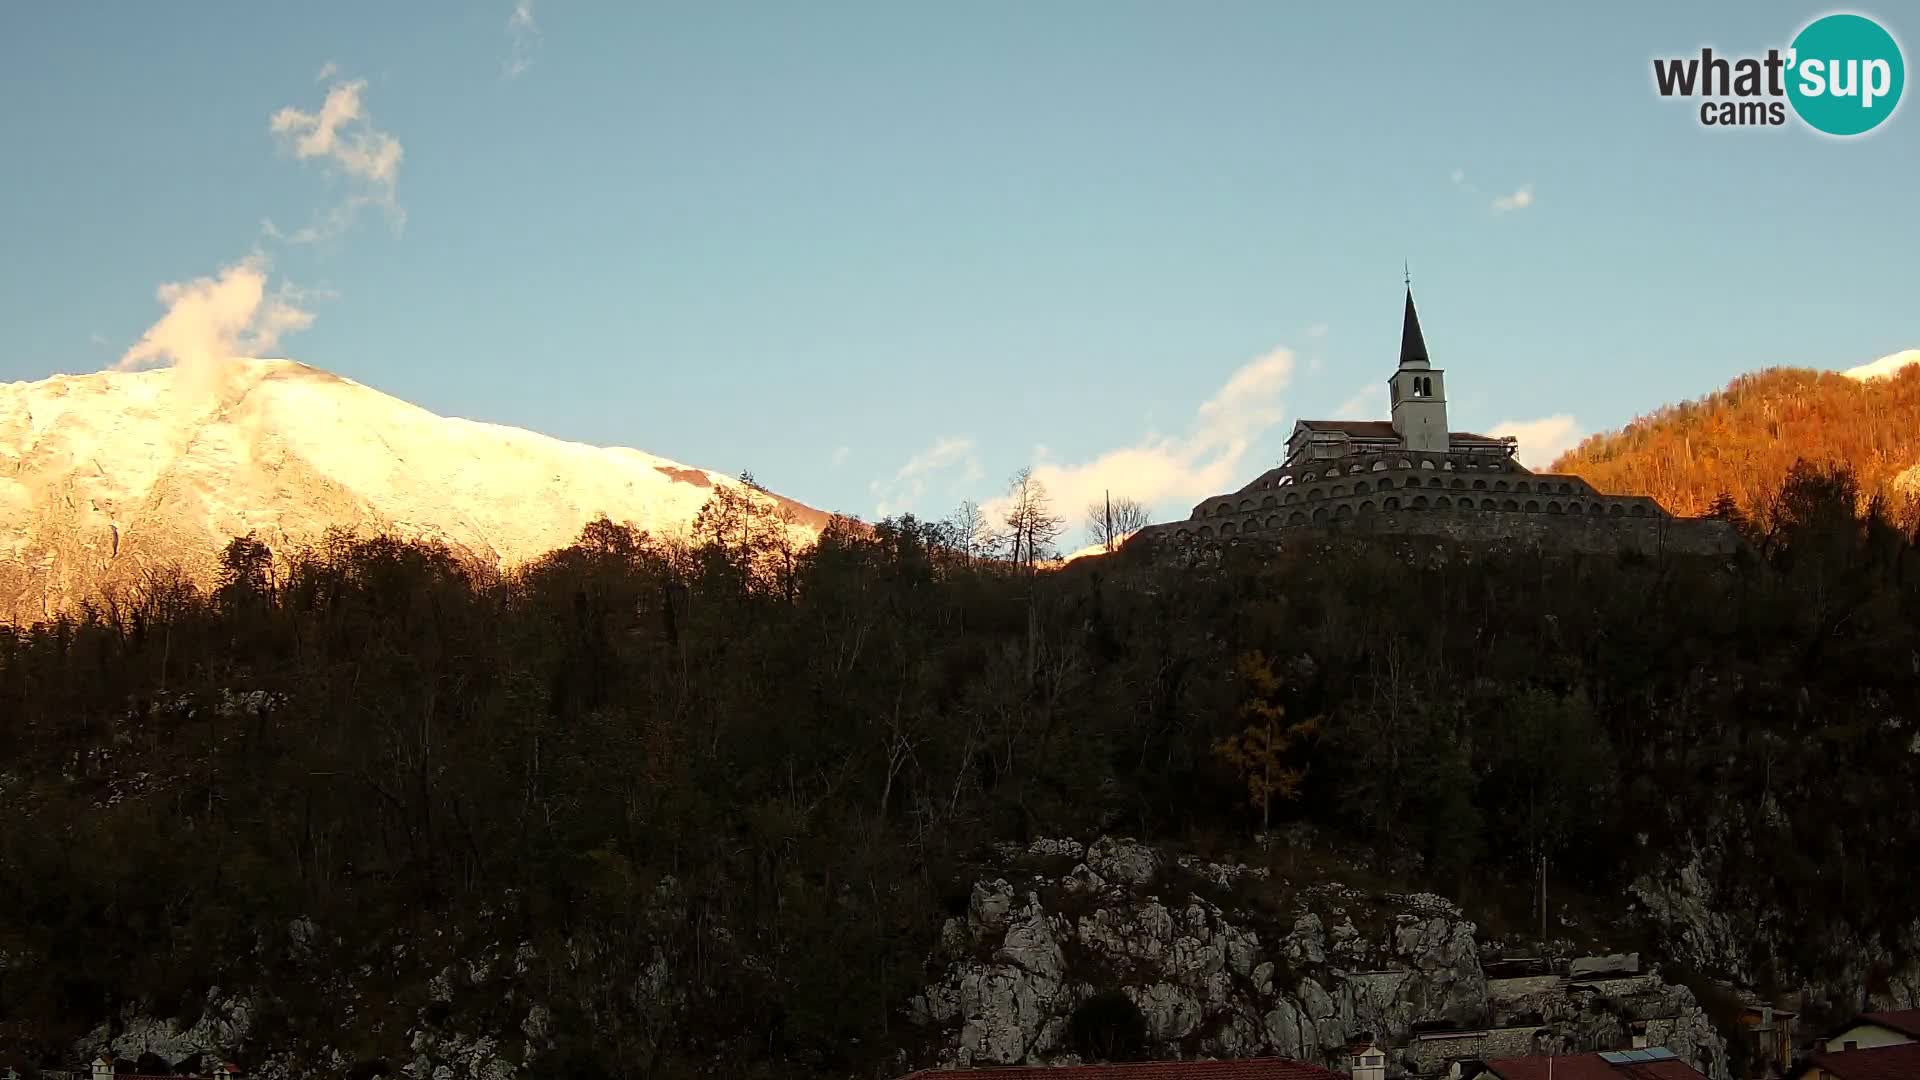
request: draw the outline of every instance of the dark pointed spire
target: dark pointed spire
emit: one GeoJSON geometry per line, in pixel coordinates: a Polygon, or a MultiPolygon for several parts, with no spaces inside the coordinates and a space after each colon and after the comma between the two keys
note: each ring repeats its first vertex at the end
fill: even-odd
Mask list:
{"type": "Polygon", "coordinates": [[[1420,327],[1409,283],[1406,294],[1403,334],[1400,355],[1400,366],[1425,368],[1431,365],[1420,327]]]}

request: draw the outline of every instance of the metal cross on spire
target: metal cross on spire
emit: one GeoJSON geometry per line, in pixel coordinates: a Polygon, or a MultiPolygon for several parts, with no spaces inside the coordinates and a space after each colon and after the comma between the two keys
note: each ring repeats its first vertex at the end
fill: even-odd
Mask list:
{"type": "Polygon", "coordinates": [[[1410,263],[1403,263],[1404,277],[1404,282],[1407,287],[1410,288],[1410,263]]]}

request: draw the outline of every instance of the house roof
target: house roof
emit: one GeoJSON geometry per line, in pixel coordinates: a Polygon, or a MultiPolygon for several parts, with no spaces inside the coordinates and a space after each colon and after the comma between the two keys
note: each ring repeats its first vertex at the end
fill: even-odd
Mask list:
{"type": "MultiPolygon", "coordinates": [[[[1920,1039],[1920,1009],[1909,1009],[1905,1010],[1874,1012],[1863,1014],[1857,1023],[1870,1023],[1892,1030],[1916,1039],[1920,1039]]],[[[1859,1026],[1851,1023],[1848,1027],[1859,1026]]]]}
{"type": "Polygon", "coordinates": [[[1568,1080],[1705,1080],[1703,1075],[1684,1062],[1673,1058],[1655,1061],[1621,1062],[1608,1061],[1599,1052],[1555,1057],[1535,1056],[1491,1060],[1486,1063],[1488,1069],[1503,1080],[1568,1080]]]}
{"type": "Polygon", "coordinates": [[[914,1073],[903,1080],[1345,1080],[1344,1075],[1319,1066],[1280,1058],[1260,1058],[1216,1061],[1166,1061],[1097,1065],[930,1070],[914,1073]]]}
{"type": "Polygon", "coordinates": [[[1838,1080],[1911,1080],[1920,1074],[1920,1042],[1856,1050],[1813,1054],[1809,1063],[1838,1080]]]}

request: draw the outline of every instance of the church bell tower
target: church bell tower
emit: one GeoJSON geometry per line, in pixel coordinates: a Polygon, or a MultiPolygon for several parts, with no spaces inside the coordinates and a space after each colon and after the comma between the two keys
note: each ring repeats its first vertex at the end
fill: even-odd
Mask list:
{"type": "Polygon", "coordinates": [[[1392,404],[1391,412],[1393,428],[1400,438],[1402,446],[1408,450],[1444,452],[1451,448],[1444,392],[1444,371],[1431,367],[1409,284],[1406,295],[1403,334],[1398,368],[1389,381],[1392,404]]]}

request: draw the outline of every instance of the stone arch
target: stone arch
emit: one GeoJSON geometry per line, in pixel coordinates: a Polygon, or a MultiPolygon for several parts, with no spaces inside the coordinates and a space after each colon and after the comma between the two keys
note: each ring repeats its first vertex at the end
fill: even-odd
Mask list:
{"type": "Polygon", "coordinates": [[[1525,502],[1525,510],[1530,513],[1537,513],[1541,511],[1541,504],[1536,500],[1530,499],[1525,502]]]}
{"type": "Polygon", "coordinates": [[[1309,500],[1317,500],[1323,497],[1323,489],[1317,487],[1310,490],[1307,496],[1309,500]]]}
{"type": "Polygon", "coordinates": [[[1492,511],[1498,508],[1494,500],[1489,498],[1481,500],[1481,509],[1492,511]]]}
{"type": "Polygon", "coordinates": [[[1509,490],[1509,486],[1507,482],[1503,480],[1494,482],[1494,490],[1499,491],[1505,491],[1509,490]]]}
{"type": "Polygon", "coordinates": [[[1392,489],[1395,485],[1392,477],[1380,477],[1376,483],[1376,490],[1383,491],[1392,489]]]}
{"type": "Polygon", "coordinates": [[[1471,483],[1474,490],[1487,490],[1487,482],[1483,479],[1476,479],[1471,483]]]}
{"type": "Polygon", "coordinates": [[[1616,503],[1609,507],[1609,512],[1611,516],[1624,516],[1624,509],[1622,505],[1616,503]]]}
{"type": "Polygon", "coordinates": [[[1300,480],[1303,482],[1309,482],[1314,480],[1317,478],[1317,474],[1310,471],[1301,475],[1300,480]]]}
{"type": "Polygon", "coordinates": [[[1391,512],[1400,509],[1400,499],[1396,496],[1391,496],[1384,499],[1382,505],[1383,510],[1391,512]]]}
{"type": "Polygon", "coordinates": [[[1221,524],[1220,529],[1220,535],[1223,537],[1235,535],[1237,531],[1237,525],[1233,522],[1229,521],[1221,524]]]}
{"type": "Polygon", "coordinates": [[[1511,498],[1504,500],[1501,509],[1508,511],[1518,511],[1520,507],[1517,501],[1511,498]]]}
{"type": "Polygon", "coordinates": [[[1347,502],[1336,505],[1333,516],[1335,520],[1344,520],[1353,517],[1353,506],[1347,502]]]}
{"type": "Polygon", "coordinates": [[[1238,507],[1240,511],[1248,511],[1253,509],[1254,503],[1251,497],[1241,499],[1238,507]]]}
{"type": "Polygon", "coordinates": [[[1363,480],[1356,483],[1354,487],[1354,494],[1359,495],[1369,494],[1370,488],[1368,481],[1363,480]]]}
{"type": "Polygon", "coordinates": [[[1450,460],[1442,462],[1442,471],[1455,471],[1455,464],[1450,460]]]}
{"type": "Polygon", "coordinates": [[[1374,503],[1371,499],[1363,501],[1358,507],[1360,514],[1371,514],[1376,508],[1374,503]]]}
{"type": "Polygon", "coordinates": [[[1605,514],[1605,506],[1601,503],[1596,501],[1588,505],[1587,509],[1589,516],[1600,516],[1605,514]]]}
{"type": "Polygon", "coordinates": [[[1315,509],[1312,514],[1312,520],[1315,522],[1322,522],[1328,519],[1328,510],[1323,506],[1315,509]]]}
{"type": "Polygon", "coordinates": [[[1415,510],[1426,509],[1428,505],[1428,501],[1425,495],[1414,496],[1411,506],[1415,510]]]}
{"type": "Polygon", "coordinates": [[[1329,492],[1329,497],[1334,498],[1343,497],[1346,493],[1346,489],[1345,485],[1334,485],[1329,492]]]}
{"type": "Polygon", "coordinates": [[[1638,517],[1642,517],[1646,516],[1647,512],[1645,505],[1640,503],[1634,503],[1630,509],[1630,515],[1638,517]]]}
{"type": "MultiPolygon", "coordinates": [[[[1443,488],[1444,482],[1440,477],[1433,477],[1428,479],[1428,487],[1433,488],[1443,488]]],[[[1461,482],[1457,480],[1455,482],[1457,486],[1461,482]]]]}
{"type": "Polygon", "coordinates": [[[1436,508],[1443,509],[1450,509],[1452,504],[1448,496],[1442,495],[1435,498],[1434,504],[1436,508]]]}
{"type": "Polygon", "coordinates": [[[1550,500],[1547,504],[1547,512],[1554,515],[1563,514],[1563,508],[1561,503],[1557,500],[1550,500]]]}
{"type": "Polygon", "coordinates": [[[1229,502],[1222,502],[1216,508],[1216,513],[1221,514],[1229,514],[1233,512],[1233,505],[1229,502]]]}
{"type": "Polygon", "coordinates": [[[1303,511],[1295,510],[1290,513],[1287,520],[1287,525],[1299,525],[1308,522],[1308,517],[1303,511]]]}
{"type": "Polygon", "coordinates": [[[1573,492],[1572,484],[1563,482],[1558,485],[1559,492],[1562,494],[1572,494],[1573,492]]]}
{"type": "Polygon", "coordinates": [[[1456,477],[1452,482],[1452,487],[1456,489],[1462,489],[1466,487],[1466,482],[1464,478],[1456,477]]]}
{"type": "Polygon", "coordinates": [[[1198,530],[1199,536],[1203,539],[1211,539],[1214,535],[1212,527],[1208,526],[1203,526],[1198,530]]]}
{"type": "Polygon", "coordinates": [[[1419,468],[1430,471],[1435,469],[1435,463],[1430,459],[1422,459],[1419,463],[1419,468]]]}
{"type": "Polygon", "coordinates": [[[1281,502],[1284,504],[1292,504],[1297,502],[1299,497],[1297,493],[1293,492],[1287,492],[1282,497],[1281,502]]]}
{"type": "Polygon", "coordinates": [[[1398,458],[1394,463],[1394,467],[1400,469],[1404,469],[1413,468],[1412,463],[1409,459],[1403,458],[1398,458]]]}
{"type": "Polygon", "coordinates": [[[1189,540],[1193,535],[1189,529],[1181,528],[1176,531],[1176,538],[1182,540],[1189,540]]]}
{"type": "Polygon", "coordinates": [[[1276,514],[1270,516],[1266,519],[1265,526],[1269,529],[1277,529],[1281,527],[1281,518],[1276,514]]]}
{"type": "Polygon", "coordinates": [[[1387,462],[1383,459],[1379,459],[1374,462],[1371,467],[1371,471],[1377,472],[1386,470],[1388,466],[1387,462]]]}
{"type": "Polygon", "coordinates": [[[1276,505],[1276,499],[1274,495],[1268,494],[1263,497],[1260,504],[1263,508],[1272,507],[1276,505]]]}
{"type": "Polygon", "coordinates": [[[1530,491],[1529,484],[1525,481],[1517,481],[1515,484],[1515,490],[1525,493],[1530,491]]]}

